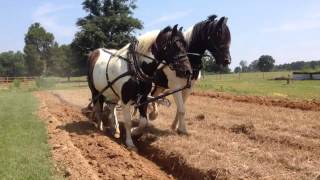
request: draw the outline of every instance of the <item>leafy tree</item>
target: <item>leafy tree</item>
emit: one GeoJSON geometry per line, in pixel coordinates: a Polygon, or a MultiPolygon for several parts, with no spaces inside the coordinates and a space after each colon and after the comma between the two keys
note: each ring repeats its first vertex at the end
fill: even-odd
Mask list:
{"type": "Polygon", "coordinates": [[[305,63],[304,61],[299,61],[291,63],[290,67],[292,71],[293,70],[301,70],[303,67],[304,69],[305,63]]]}
{"type": "Polygon", "coordinates": [[[75,71],[76,73],[78,69],[77,68],[74,64],[75,64],[71,49],[69,45],[63,45],[59,46],[58,43],[55,43],[51,50],[50,54],[51,54],[49,61],[48,68],[48,74],[62,77],[67,77],[69,78],[70,76],[75,74],[75,71]]]}
{"type": "Polygon", "coordinates": [[[310,64],[310,68],[315,69],[316,69],[317,63],[316,61],[311,61],[310,64]]]}
{"type": "Polygon", "coordinates": [[[248,68],[247,65],[247,61],[243,60],[241,60],[239,64],[240,64],[241,70],[242,72],[246,72],[248,68]]]}
{"type": "Polygon", "coordinates": [[[234,73],[240,73],[241,71],[241,67],[237,66],[236,68],[235,66],[234,73]]]}
{"type": "Polygon", "coordinates": [[[20,51],[16,52],[10,51],[9,52],[5,52],[0,54],[0,76],[20,76],[25,75],[25,67],[24,56],[20,51]]]}
{"type": "Polygon", "coordinates": [[[259,58],[258,62],[257,67],[258,65],[259,70],[263,72],[268,72],[272,70],[274,66],[275,61],[272,56],[268,55],[263,55],[259,58]]]}
{"type": "Polygon", "coordinates": [[[253,71],[258,71],[259,70],[258,67],[258,60],[255,60],[251,62],[248,68],[248,70],[252,72],[252,71],[255,72],[253,71]]]}
{"type": "Polygon", "coordinates": [[[54,38],[53,34],[46,31],[40,24],[41,23],[35,23],[30,26],[26,35],[25,36],[25,45],[24,50],[26,62],[28,69],[30,75],[40,75],[41,73],[46,76],[47,72],[47,66],[48,62],[47,62],[50,56],[50,48],[53,46],[54,42],[54,38]]]}
{"type": "Polygon", "coordinates": [[[133,36],[133,32],[137,29],[142,29],[142,22],[131,15],[133,15],[133,11],[136,7],[135,0],[85,0],[82,4],[84,9],[88,14],[87,16],[78,20],[77,24],[80,28],[80,32],[76,33],[75,38],[71,44],[72,50],[76,56],[79,61],[79,66],[85,67],[86,63],[87,56],[92,50],[103,47],[109,48],[113,48],[117,49],[123,46],[128,43],[133,36]]]}

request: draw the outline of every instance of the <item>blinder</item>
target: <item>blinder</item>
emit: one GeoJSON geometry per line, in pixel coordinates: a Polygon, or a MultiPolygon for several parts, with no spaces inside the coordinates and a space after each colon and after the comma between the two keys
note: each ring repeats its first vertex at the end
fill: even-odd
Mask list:
{"type": "MultiPolygon", "coordinates": [[[[184,62],[188,61],[188,57],[187,53],[183,53],[170,57],[170,55],[168,51],[167,50],[170,45],[171,47],[173,43],[175,43],[179,42],[184,43],[183,39],[179,38],[177,38],[172,41],[167,42],[164,46],[164,47],[160,49],[156,44],[153,44],[151,48],[152,52],[155,56],[156,58],[151,60],[157,61],[155,62],[159,63],[157,64],[158,68],[161,64],[167,65],[172,71],[175,71],[177,76],[180,77],[184,78],[187,77],[193,73],[191,72],[187,73],[183,65],[185,63],[184,62]],[[173,61],[165,61],[169,59],[173,59],[173,61]],[[158,61],[157,59],[162,59],[162,61],[158,61]]],[[[164,68],[164,66],[160,67],[163,68],[164,68]]]]}

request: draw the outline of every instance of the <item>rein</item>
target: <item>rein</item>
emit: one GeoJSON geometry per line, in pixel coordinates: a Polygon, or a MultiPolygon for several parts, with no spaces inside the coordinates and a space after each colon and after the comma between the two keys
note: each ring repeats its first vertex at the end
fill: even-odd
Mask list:
{"type": "Polygon", "coordinates": [[[158,100],[175,93],[191,87],[191,76],[192,78],[191,74],[188,78],[186,85],[184,87],[178,88],[169,92],[163,94],[152,98],[150,98],[145,101],[141,103],[138,103],[135,107],[137,108],[141,106],[145,105],[158,100]]]}

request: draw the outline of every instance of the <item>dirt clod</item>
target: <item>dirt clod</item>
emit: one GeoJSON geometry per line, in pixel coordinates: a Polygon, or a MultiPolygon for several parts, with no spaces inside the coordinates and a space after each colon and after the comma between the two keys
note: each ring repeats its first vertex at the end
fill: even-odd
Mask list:
{"type": "Polygon", "coordinates": [[[71,176],[71,170],[68,168],[66,168],[64,174],[65,177],[67,177],[71,176]]]}
{"type": "Polygon", "coordinates": [[[205,119],[205,115],[203,114],[198,114],[196,117],[197,120],[204,120],[205,119]]]}
{"type": "Polygon", "coordinates": [[[232,132],[239,134],[241,133],[249,135],[250,134],[254,134],[255,130],[255,128],[253,124],[251,123],[247,123],[249,124],[238,124],[240,125],[236,124],[234,125],[230,128],[232,132]]]}

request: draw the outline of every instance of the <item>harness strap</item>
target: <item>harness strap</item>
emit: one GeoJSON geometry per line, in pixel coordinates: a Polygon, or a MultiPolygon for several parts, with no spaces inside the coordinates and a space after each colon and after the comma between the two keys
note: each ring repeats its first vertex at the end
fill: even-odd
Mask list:
{"type": "Polygon", "coordinates": [[[108,81],[108,85],[103,88],[99,93],[99,94],[94,97],[94,99],[92,99],[88,106],[89,106],[95,101],[97,101],[100,96],[109,88],[117,81],[122,78],[126,76],[132,75],[132,72],[130,71],[128,71],[124,73],[119,76],[110,82],[110,84],[108,81]]]}
{"type": "Polygon", "coordinates": [[[137,44],[138,46],[138,41],[135,40],[130,44],[128,54],[128,58],[133,60],[133,64],[132,62],[134,73],[135,71],[136,78],[143,81],[147,81],[152,82],[153,78],[143,72],[140,66],[139,57],[137,56],[142,56],[146,58],[148,58],[155,61],[158,65],[158,61],[157,60],[150,57],[142,54],[137,51],[136,50],[137,44]]]}
{"type": "Polygon", "coordinates": [[[187,84],[185,86],[171,91],[155,97],[150,98],[145,101],[141,103],[137,103],[135,107],[139,108],[137,107],[139,107],[147,104],[158,100],[170,95],[178,92],[191,87],[191,77],[190,75],[187,81],[187,84]]]}
{"type": "Polygon", "coordinates": [[[111,56],[117,57],[130,63],[130,60],[129,59],[117,54],[112,52],[108,50],[103,48],[102,50],[107,53],[113,55],[111,56]]]}
{"type": "Polygon", "coordinates": [[[114,84],[111,82],[110,83],[108,72],[109,66],[112,56],[111,56],[107,64],[106,72],[106,76],[107,82],[109,86],[115,95],[119,98],[119,96],[118,94],[114,89],[112,85],[114,84]]]}

